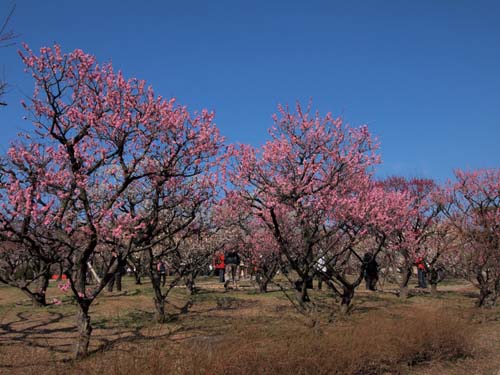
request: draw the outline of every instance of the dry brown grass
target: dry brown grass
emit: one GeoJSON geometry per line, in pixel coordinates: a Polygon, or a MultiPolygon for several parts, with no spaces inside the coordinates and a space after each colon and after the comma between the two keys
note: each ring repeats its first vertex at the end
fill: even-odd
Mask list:
{"type": "MultiPolygon", "coordinates": [[[[88,359],[78,362],[69,360],[75,332],[71,330],[72,323],[71,305],[52,308],[51,313],[64,312],[64,317],[59,321],[38,329],[33,323],[15,321],[19,315],[41,324],[50,316],[43,310],[30,311],[27,306],[11,306],[0,322],[16,330],[17,334],[27,327],[30,334],[17,340],[14,333],[7,334],[0,329],[0,373],[11,374],[148,374],[407,374],[492,374],[497,362],[484,366],[485,372],[470,371],[487,362],[488,356],[497,355],[492,353],[500,347],[500,324],[493,313],[491,319],[477,319],[476,310],[464,307],[470,302],[467,296],[451,294],[437,300],[424,295],[402,302],[390,293],[360,293],[352,315],[330,324],[324,321],[314,329],[307,328],[303,320],[279,293],[260,296],[244,288],[238,292],[225,294],[206,289],[196,298],[194,307],[188,314],[179,316],[174,322],[161,326],[150,322],[150,316],[142,312],[153,306],[144,304],[150,296],[145,288],[139,295],[105,295],[92,313],[95,327],[93,342],[94,353],[88,359]],[[484,344],[478,345],[485,340],[499,340],[489,352],[484,344]],[[138,297],[144,302],[139,310],[136,303],[138,297]],[[44,340],[51,345],[44,347],[44,340]]],[[[176,296],[178,305],[182,305],[183,293],[181,289],[176,296]]]]}
{"type": "Polygon", "coordinates": [[[409,367],[424,362],[453,360],[472,356],[474,352],[473,335],[465,320],[450,317],[441,311],[418,310],[402,316],[389,316],[379,313],[362,319],[355,324],[313,332],[300,327],[284,332],[269,332],[263,327],[229,327],[225,335],[220,336],[192,338],[173,345],[163,346],[160,342],[144,349],[125,353],[116,352],[99,359],[90,359],[75,366],[74,370],[79,373],[142,374],[339,374],[369,374],[406,373],[409,367]]]}

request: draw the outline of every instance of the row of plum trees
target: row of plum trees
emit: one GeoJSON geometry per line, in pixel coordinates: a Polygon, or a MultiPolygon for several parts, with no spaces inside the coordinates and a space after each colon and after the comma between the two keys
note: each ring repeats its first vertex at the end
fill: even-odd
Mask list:
{"type": "MultiPolygon", "coordinates": [[[[32,99],[24,105],[34,127],[14,140],[0,164],[0,281],[19,288],[40,305],[45,305],[49,276],[57,269],[68,276],[68,288],[77,306],[78,337],[74,356],[86,357],[92,330],[89,312],[92,303],[126,263],[139,261],[148,274],[153,289],[157,321],[166,321],[165,303],[171,289],[182,280],[192,287],[196,275],[218,249],[235,248],[248,256],[263,292],[281,266],[291,268],[290,282],[300,279],[296,302],[304,310],[312,303],[307,288],[308,280],[319,276],[339,299],[343,310],[348,310],[364,271],[363,254],[368,251],[402,273],[400,294],[405,297],[415,256],[426,256],[433,276],[443,266],[474,281],[480,289],[479,306],[493,306],[500,291],[500,170],[456,172],[456,182],[439,187],[431,180],[392,177],[379,182],[373,175],[379,160],[376,141],[365,126],[351,127],[338,118],[296,108],[280,107],[270,131],[271,139],[260,149],[245,145],[226,145],[213,121],[214,114],[205,110],[191,114],[187,108],[158,96],[141,80],[125,78],[109,64],[99,65],[94,57],[77,50],[65,55],[57,46],[41,49],[37,55],[26,46],[20,57],[36,82],[32,99]],[[168,285],[163,287],[155,264],[165,257],[175,272],[168,285]],[[99,264],[100,273],[91,265],[99,264]]],[[[434,285],[440,280],[430,277],[434,285]]]]}

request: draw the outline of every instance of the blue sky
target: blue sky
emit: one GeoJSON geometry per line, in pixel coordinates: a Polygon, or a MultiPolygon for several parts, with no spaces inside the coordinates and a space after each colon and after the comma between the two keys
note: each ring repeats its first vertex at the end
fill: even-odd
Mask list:
{"type": "MultiPolygon", "coordinates": [[[[380,140],[383,163],[378,172],[380,176],[395,174],[431,177],[442,181],[451,176],[454,168],[500,167],[500,2],[476,0],[367,1],[188,1],[87,0],[83,1],[53,0],[18,0],[11,26],[32,49],[58,42],[66,52],[78,48],[95,55],[100,62],[110,61],[127,76],[144,79],[162,96],[175,98],[192,109],[210,108],[216,111],[216,123],[229,141],[260,144],[265,141],[277,103],[294,104],[297,99],[305,104],[312,98],[314,109],[343,116],[352,125],[366,124],[380,140]]],[[[18,132],[31,126],[21,119],[24,113],[18,102],[32,93],[32,84],[17,55],[17,47],[0,49],[1,74],[12,85],[7,96],[8,107],[0,109],[0,152],[18,132]]],[[[0,0],[0,15],[6,15],[13,2],[9,0],[0,0]]]]}

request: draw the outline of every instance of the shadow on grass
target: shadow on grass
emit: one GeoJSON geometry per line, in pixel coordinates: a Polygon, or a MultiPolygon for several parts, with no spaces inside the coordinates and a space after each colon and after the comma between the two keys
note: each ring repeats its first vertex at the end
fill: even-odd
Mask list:
{"type": "MultiPolygon", "coordinates": [[[[56,362],[64,363],[72,360],[72,355],[78,335],[77,328],[66,320],[73,318],[74,314],[64,313],[46,310],[41,317],[38,312],[17,312],[11,322],[0,322],[0,349],[18,345],[23,348],[43,349],[52,354],[58,354],[57,358],[50,355],[46,361],[37,362],[37,365],[50,365],[56,362]]],[[[92,325],[95,330],[91,338],[91,344],[99,344],[89,352],[91,356],[109,350],[124,342],[133,342],[168,337],[180,331],[182,327],[170,328],[165,332],[158,331],[158,326],[154,321],[154,312],[140,311],[130,311],[125,314],[111,318],[97,318],[92,321],[92,325]]],[[[25,363],[6,363],[0,364],[0,369],[19,369],[32,367],[33,363],[31,360],[25,363]]]]}

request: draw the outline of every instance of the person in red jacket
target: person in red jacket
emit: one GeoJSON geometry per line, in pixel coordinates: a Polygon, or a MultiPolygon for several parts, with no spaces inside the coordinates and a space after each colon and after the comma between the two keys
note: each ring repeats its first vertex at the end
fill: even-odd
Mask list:
{"type": "Polygon", "coordinates": [[[214,261],[214,268],[218,273],[219,277],[219,281],[224,284],[225,265],[224,258],[224,254],[223,252],[219,252],[215,254],[214,261]]]}
{"type": "Polygon", "coordinates": [[[417,266],[418,282],[418,288],[427,288],[427,284],[426,277],[427,267],[425,261],[423,257],[418,257],[415,262],[416,268],[417,266]]]}

